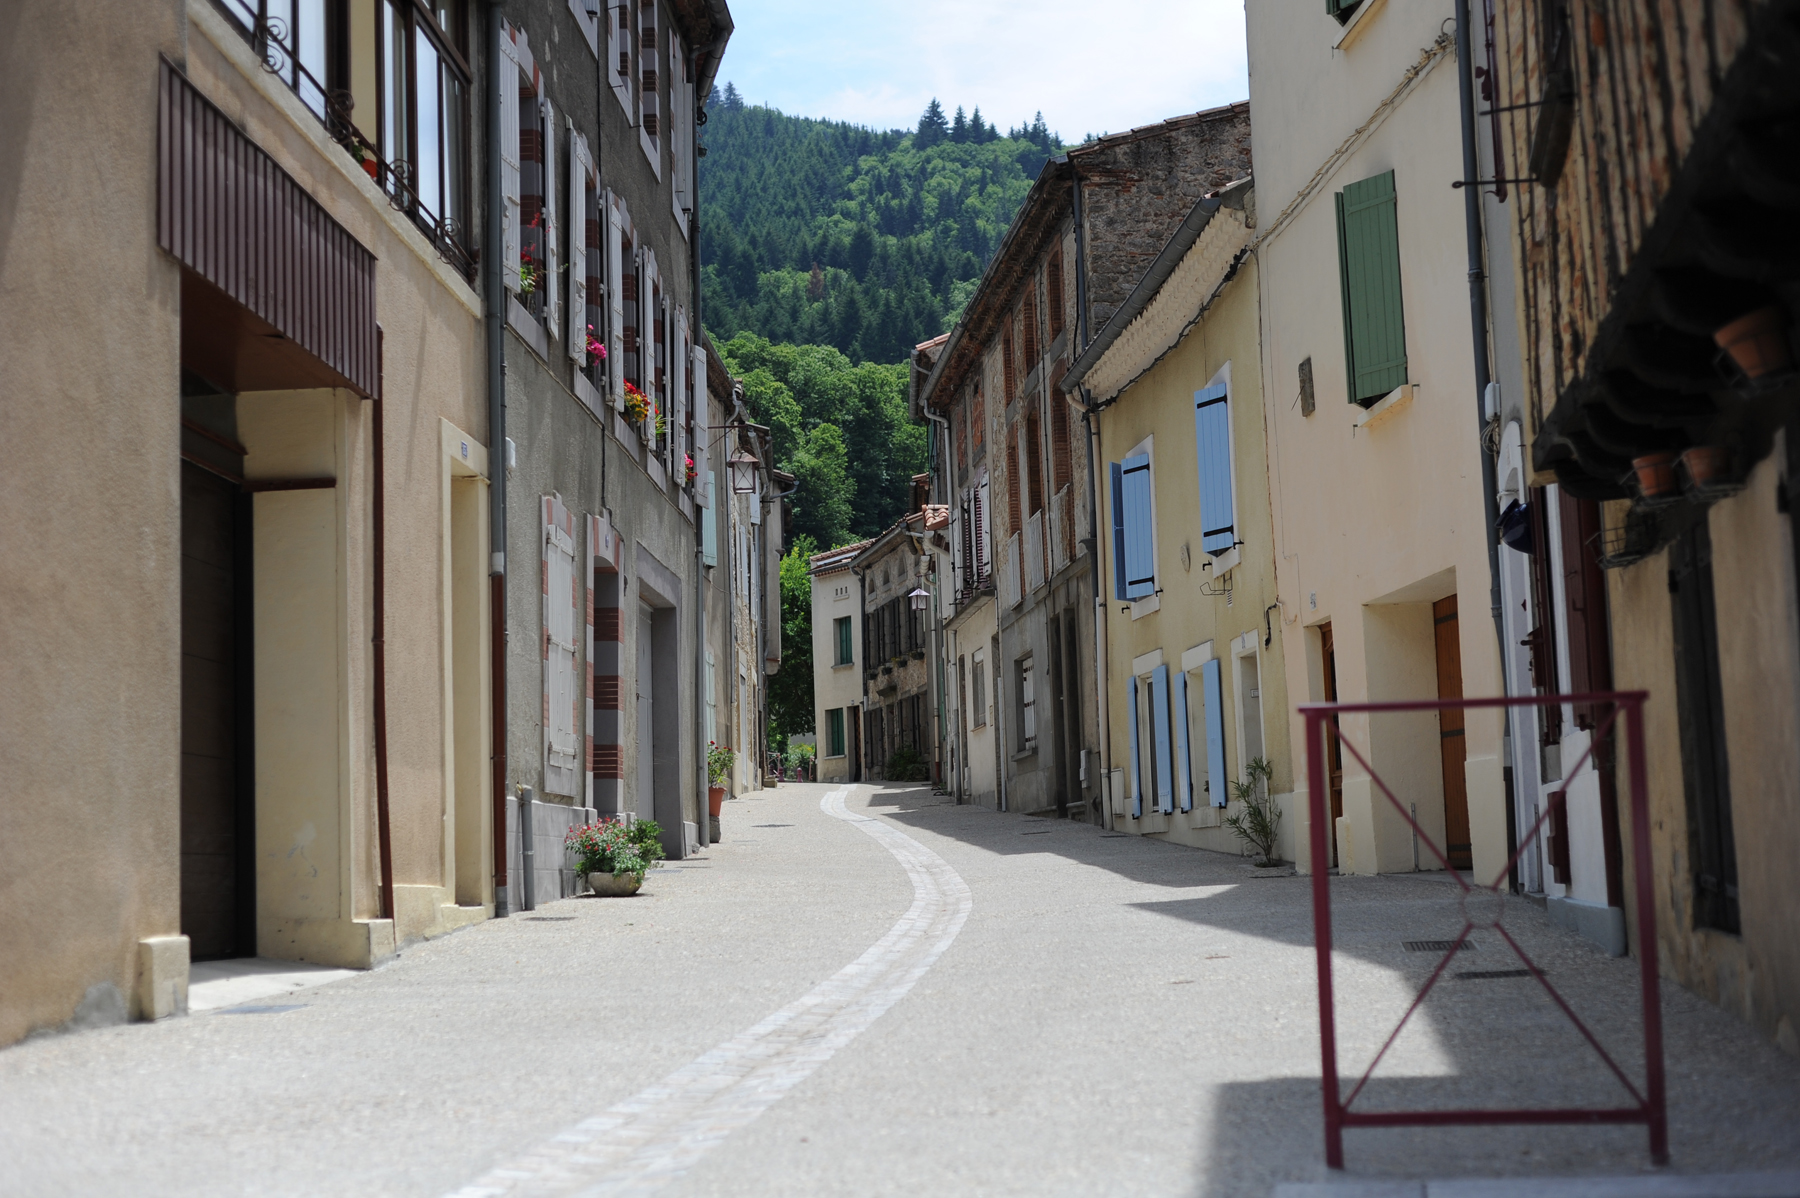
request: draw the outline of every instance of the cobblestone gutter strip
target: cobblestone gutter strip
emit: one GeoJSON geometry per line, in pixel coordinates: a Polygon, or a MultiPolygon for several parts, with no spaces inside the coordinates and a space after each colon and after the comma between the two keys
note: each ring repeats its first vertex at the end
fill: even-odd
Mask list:
{"type": "Polygon", "coordinates": [[[973,902],[966,883],[942,858],[890,824],[846,810],[847,787],[829,792],[819,804],[826,814],[856,825],[893,855],[913,881],[914,901],[898,922],[864,954],[804,996],[625,1101],[554,1136],[519,1159],[496,1168],[448,1198],[518,1198],[575,1194],[587,1198],[651,1194],[683,1173],[734,1132],[750,1123],[892,1007],[931,967],[960,932],[973,902]]]}

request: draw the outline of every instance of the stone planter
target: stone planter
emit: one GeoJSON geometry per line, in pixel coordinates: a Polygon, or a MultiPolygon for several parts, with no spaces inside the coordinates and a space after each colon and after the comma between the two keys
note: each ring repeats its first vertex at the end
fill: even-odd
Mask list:
{"type": "Polygon", "coordinates": [[[612,874],[606,873],[589,873],[587,877],[588,884],[596,896],[605,897],[625,897],[634,895],[639,891],[644,879],[643,873],[612,874]]]}

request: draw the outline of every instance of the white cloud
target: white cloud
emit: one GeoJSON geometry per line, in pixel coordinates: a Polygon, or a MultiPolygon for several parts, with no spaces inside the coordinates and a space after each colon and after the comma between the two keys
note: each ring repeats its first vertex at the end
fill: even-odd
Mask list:
{"type": "Polygon", "coordinates": [[[821,0],[738,0],[731,6],[737,27],[725,56],[719,82],[732,81],[749,102],[767,104],[792,114],[846,120],[882,128],[912,126],[933,95],[952,113],[957,105],[981,108],[985,118],[1007,129],[1041,110],[1049,126],[1073,142],[1086,133],[1114,132],[1247,97],[1243,0],[1042,0],[1034,5],[994,0],[860,0],[832,5],[821,0]]]}

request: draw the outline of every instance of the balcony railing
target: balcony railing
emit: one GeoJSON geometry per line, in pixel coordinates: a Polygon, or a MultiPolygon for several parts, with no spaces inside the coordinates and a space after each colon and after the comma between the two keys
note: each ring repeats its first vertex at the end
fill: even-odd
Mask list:
{"type": "Polygon", "coordinates": [[[479,255],[465,244],[466,232],[452,219],[436,213],[421,200],[415,181],[413,163],[389,162],[378,155],[375,141],[363,133],[351,118],[354,100],[348,90],[327,88],[307,64],[309,59],[323,71],[323,35],[315,33],[303,41],[297,29],[269,9],[289,7],[269,0],[218,0],[257,54],[264,70],[281,79],[322,124],[329,136],[352,157],[387,196],[392,208],[409,216],[443,260],[466,279],[473,281],[479,255]]]}

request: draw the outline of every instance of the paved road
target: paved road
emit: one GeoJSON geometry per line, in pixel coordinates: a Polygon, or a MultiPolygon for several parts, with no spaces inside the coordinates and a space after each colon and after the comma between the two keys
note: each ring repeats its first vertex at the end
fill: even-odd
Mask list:
{"type": "MultiPolygon", "coordinates": [[[[388,967],[276,1000],[297,1010],[216,1014],[39,1039],[0,1053],[0,1194],[530,1195],[555,1193],[701,1195],[1269,1195],[1275,1182],[1321,1180],[1316,1039],[1307,880],[1257,876],[1238,860],[1071,825],[954,806],[917,789],[860,787],[834,804],[827,786],[791,785],[727,804],[725,843],[656,874],[634,900],[573,899],[412,948],[388,967]]],[[[1447,978],[1395,1043],[1359,1104],[1617,1102],[1622,1091],[1525,978],[1447,978]]],[[[1666,997],[1674,1167],[1695,1172],[1800,1167],[1800,1065],[1712,1007],[1674,989],[1666,997]]],[[[1455,933],[1454,886],[1423,877],[1335,880],[1344,1058],[1368,1062],[1436,959],[1401,944],[1455,933]]],[[[1533,1129],[1351,1132],[1348,1172],[1363,1177],[1642,1171],[1641,1130],[1533,1129]]],[[[1507,923],[1636,1077],[1630,1061],[1634,972],[1521,906],[1507,923]]],[[[1515,965],[1495,936],[1479,937],[1461,972],[1504,974],[1515,965]]]]}

